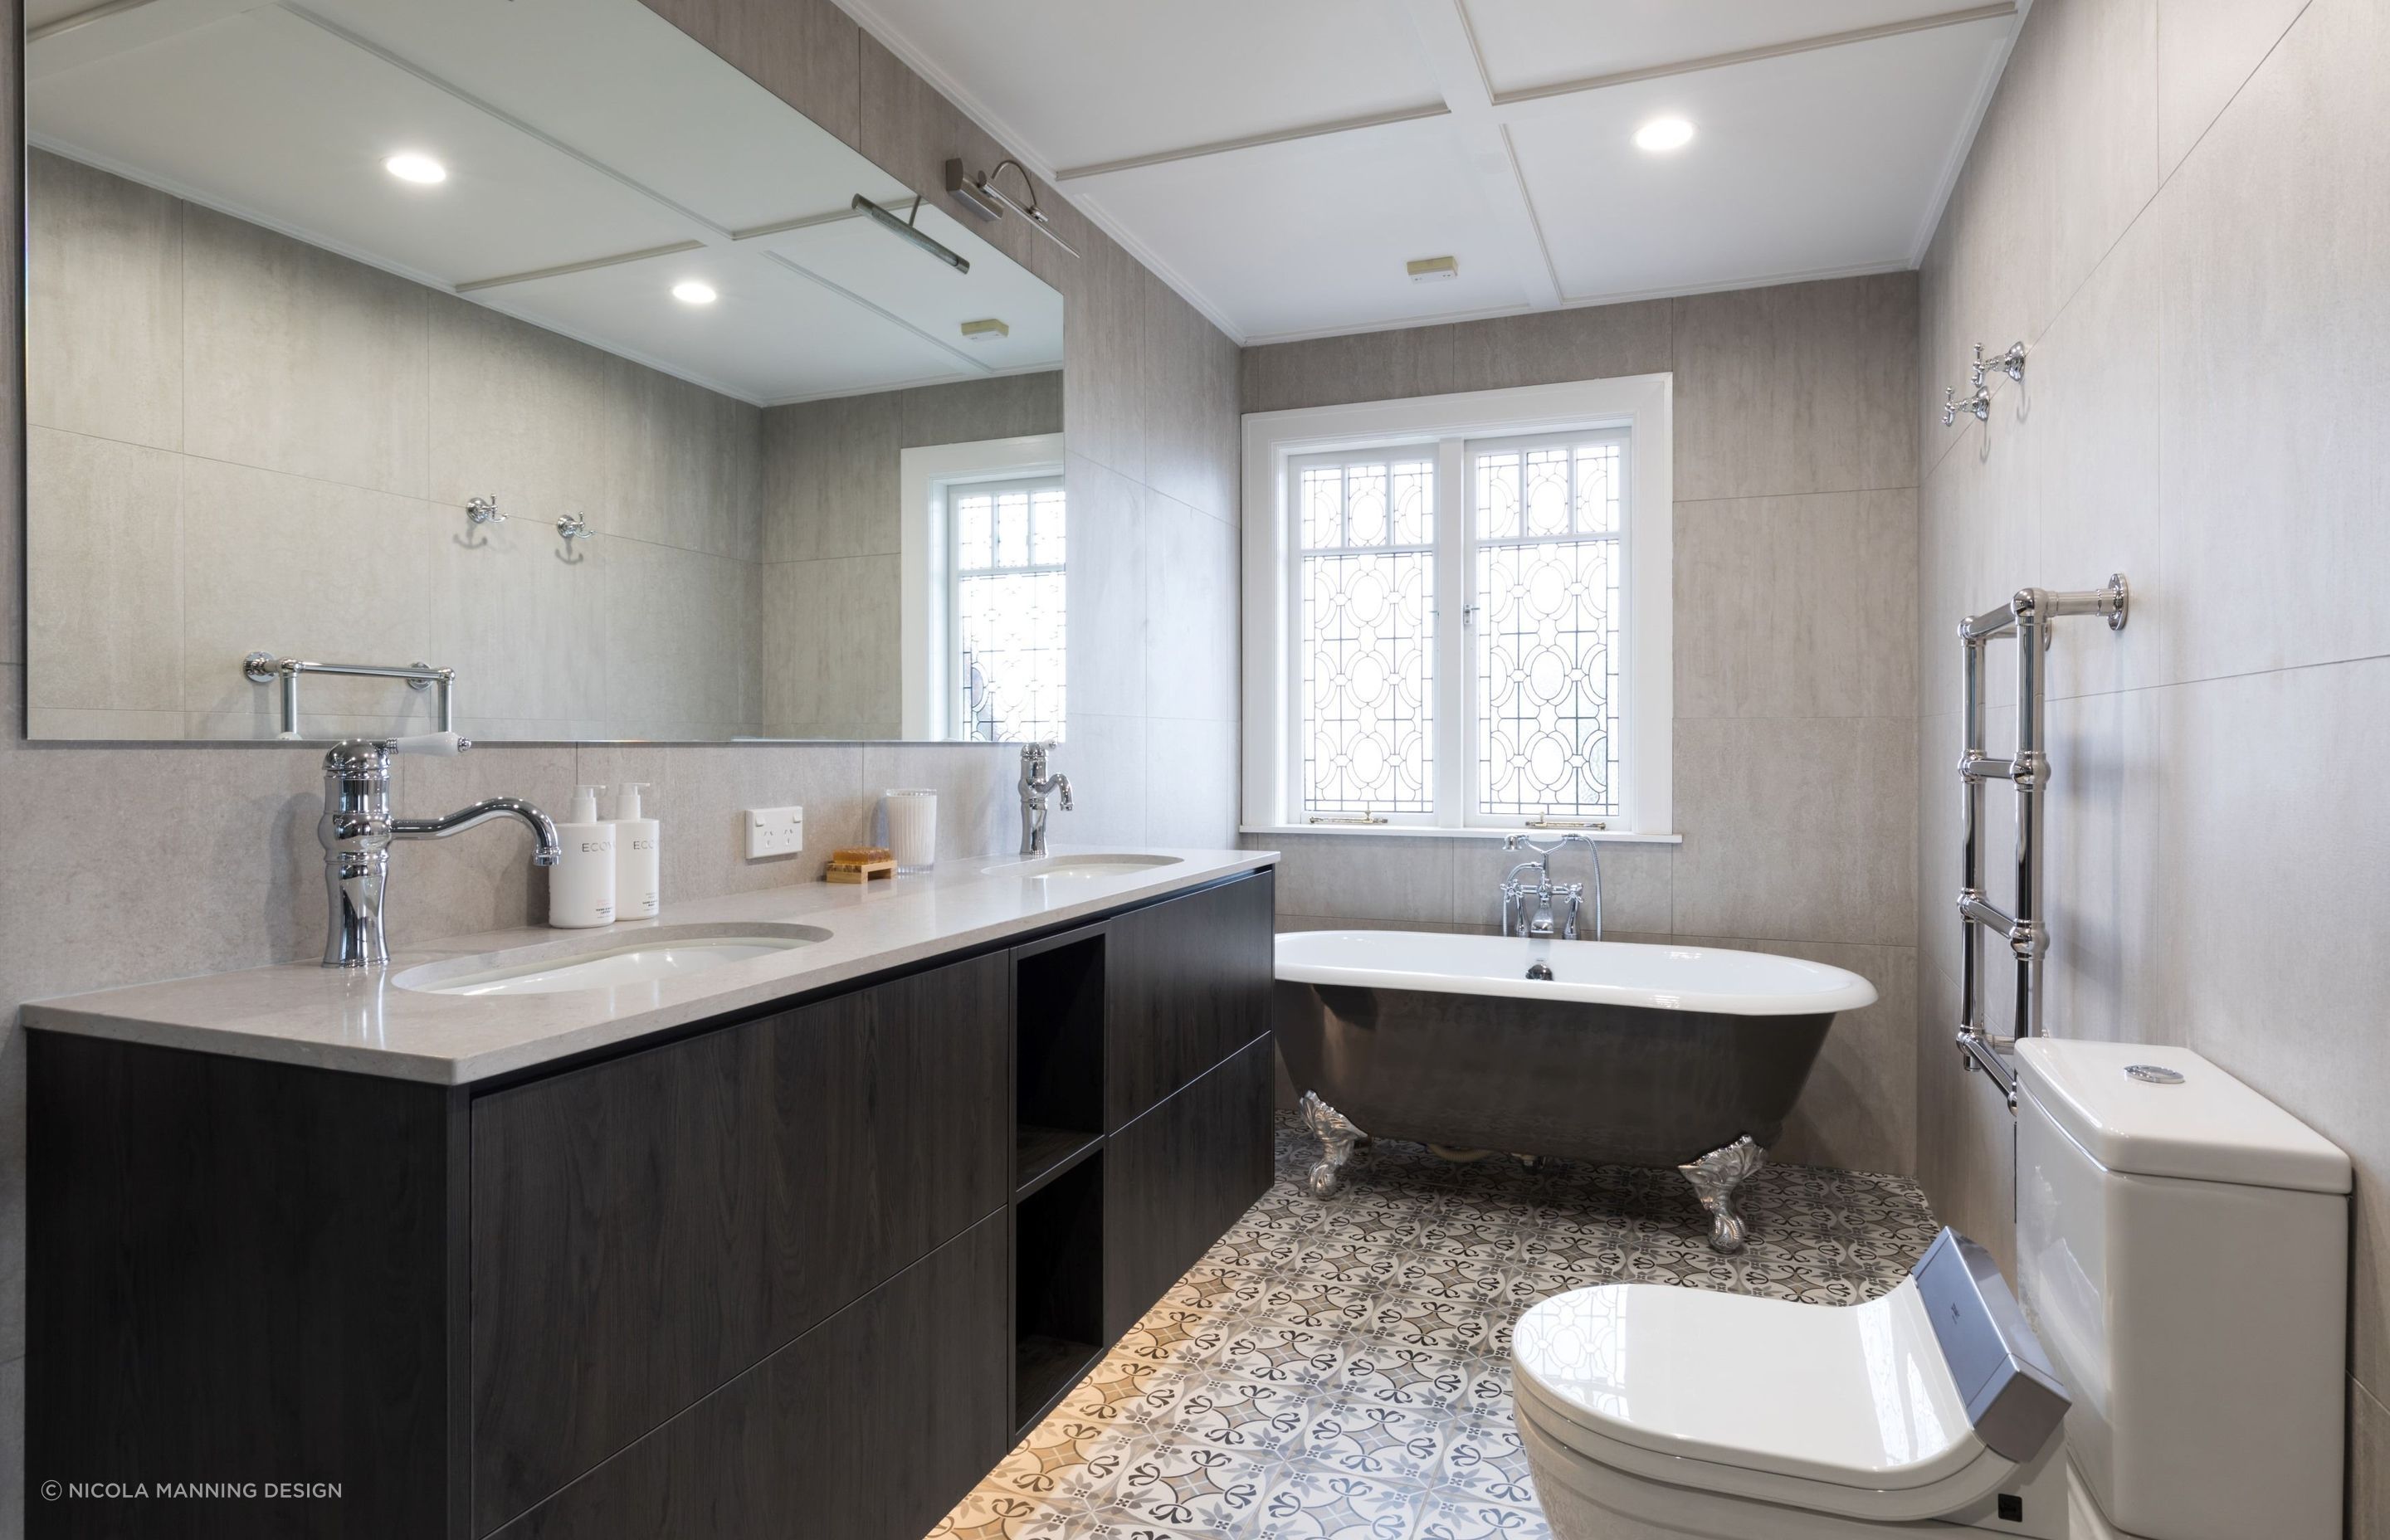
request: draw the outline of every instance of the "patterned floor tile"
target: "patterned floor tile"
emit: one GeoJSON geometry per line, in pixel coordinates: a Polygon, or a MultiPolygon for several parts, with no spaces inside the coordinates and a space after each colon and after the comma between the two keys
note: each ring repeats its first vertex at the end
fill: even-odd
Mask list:
{"type": "Polygon", "coordinates": [[[1509,1350],[1518,1315],[1541,1297],[1605,1281],[1641,1281],[1834,1304],[1857,1303],[1890,1290],[1934,1236],[1934,1223],[1914,1184],[1882,1174],[1769,1166],[1743,1188],[1752,1240],[1740,1257],[1721,1257],[1707,1246],[1707,1221],[1677,1172],[1494,1159],[1451,1162],[1417,1145],[1376,1143],[1356,1157],[1343,1194],[1322,1202],[1306,1190],[1317,1144],[1287,1118],[1277,1128],[1278,1182],[934,1532],[937,1540],[1548,1540],[1512,1418],[1509,1350]]]}

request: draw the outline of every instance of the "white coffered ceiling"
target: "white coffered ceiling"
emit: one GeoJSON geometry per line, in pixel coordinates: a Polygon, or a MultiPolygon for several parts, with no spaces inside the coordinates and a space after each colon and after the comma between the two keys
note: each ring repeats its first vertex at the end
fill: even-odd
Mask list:
{"type": "Polygon", "coordinates": [[[1120,5],[1117,0],[841,0],[869,29],[1236,337],[1257,341],[1905,267],[1918,262],[2028,0],[1207,0],[1203,5],[1120,5]],[[1687,148],[1655,157],[1632,147],[1633,130],[1662,114],[1688,118],[1699,132],[1687,148]],[[1458,281],[1411,284],[1405,263],[1445,254],[1459,259],[1458,281]]]}

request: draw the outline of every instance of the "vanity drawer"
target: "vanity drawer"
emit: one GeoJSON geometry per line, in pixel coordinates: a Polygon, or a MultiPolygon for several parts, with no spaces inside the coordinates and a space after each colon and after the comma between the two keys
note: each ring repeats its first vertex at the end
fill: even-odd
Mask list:
{"type": "Polygon", "coordinates": [[[1005,1205],[1009,1158],[1009,974],[1004,957],[977,958],[483,1097],[471,1111],[473,1533],[486,1534],[1005,1205]]]}
{"type": "Polygon", "coordinates": [[[1272,1109],[1275,1096],[1275,1038],[1266,1034],[1111,1136],[1105,1152],[1104,1336],[1116,1340],[1269,1187],[1274,1176],[1272,1109]]]}
{"type": "Polygon", "coordinates": [[[1005,1454],[1009,1418],[1006,1219],[999,1214],[979,1224],[503,1529],[499,1540],[654,1540],[658,1537],[819,1537],[823,1540],[917,1540],[1005,1454]]]}
{"type": "Polygon", "coordinates": [[[1259,1036],[1269,1025],[1274,964],[1273,877],[1265,871],[1116,917],[1109,931],[1106,955],[1108,1126],[1117,1129],[1259,1036]]]}

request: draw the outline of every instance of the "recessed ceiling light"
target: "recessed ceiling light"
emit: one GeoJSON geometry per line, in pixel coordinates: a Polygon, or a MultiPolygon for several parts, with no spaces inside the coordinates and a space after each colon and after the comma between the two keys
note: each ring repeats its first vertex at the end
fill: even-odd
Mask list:
{"type": "Polygon", "coordinates": [[[1693,125],[1685,119],[1675,117],[1661,117],[1643,124],[1634,135],[1634,143],[1647,152],[1664,152],[1680,148],[1693,139],[1695,133],[1693,125]]]}
{"type": "Polygon", "coordinates": [[[1457,278],[1459,273],[1456,257],[1447,255],[1432,258],[1413,260],[1407,263],[1407,273],[1413,282],[1425,282],[1457,278]]]}
{"type": "Polygon", "coordinates": [[[696,305],[712,304],[717,298],[717,292],[713,287],[701,281],[688,280],[675,284],[671,291],[675,298],[686,303],[696,305]]]}
{"type": "Polygon", "coordinates": [[[446,179],[447,172],[443,165],[430,156],[413,152],[403,152],[390,157],[384,161],[385,169],[390,174],[408,182],[424,185],[439,184],[446,179]]]}

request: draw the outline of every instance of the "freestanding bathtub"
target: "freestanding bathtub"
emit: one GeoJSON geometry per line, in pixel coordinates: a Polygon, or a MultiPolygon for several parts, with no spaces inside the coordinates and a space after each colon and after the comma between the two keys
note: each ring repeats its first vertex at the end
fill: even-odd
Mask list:
{"type": "Polygon", "coordinates": [[[1733,1201],[1740,1184],[1758,1170],[1800,1094],[1836,1013],[1874,1003],[1876,989],[1858,974],[1798,959],[1719,948],[1394,931],[1312,931],[1278,936],[1274,1024],[1309,1128],[1323,1143],[1310,1183],[1317,1197],[1334,1196],[1354,1149],[1379,1136],[1607,1163],[1678,1167],[1712,1217],[1712,1246],[1729,1252],[1742,1246],[1745,1227],[1733,1201]]]}

